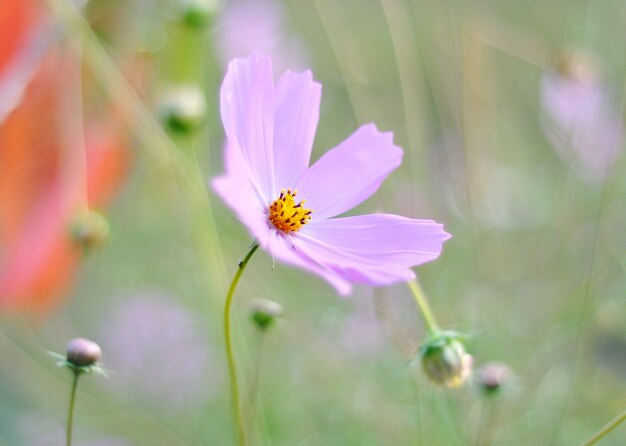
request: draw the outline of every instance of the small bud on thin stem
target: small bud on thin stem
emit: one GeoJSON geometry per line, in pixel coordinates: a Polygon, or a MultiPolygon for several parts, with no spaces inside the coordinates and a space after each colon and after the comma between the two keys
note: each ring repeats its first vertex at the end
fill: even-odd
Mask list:
{"type": "Polygon", "coordinates": [[[98,212],[86,209],[77,213],[72,220],[70,227],[70,238],[85,251],[100,247],[106,242],[109,234],[109,226],[107,220],[98,212]]]}
{"type": "Polygon", "coordinates": [[[591,85],[597,82],[599,78],[599,68],[595,60],[588,54],[581,50],[573,50],[569,49],[559,54],[555,63],[555,67],[559,74],[569,79],[577,82],[581,84],[591,85]]]}
{"type": "Polygon", "coordinates": [[[480,369],[478,373],[478,383],[486,394],[490,395],[499,391],[506,383],[512,373],[511,368],[504,364],[494,362],[487,364],[480,369]]]}
{"type": "Polygon", "coordinates": [[[442,385],[451,388],[457,387],[464,383],[471,373],[473,361],[473,357],[466,352],[462,343],[454,335],[449,335],[444,332],[432,338],[420,347],[421,361],[424,372],[430,381],[438,385],[442,385]]]}
{"type": "Polygon", "coordinates": [[[83,373],[87,373],[94,369],[102,354],[101,349],[95,342],[82,338],[75,338],[70,341],[67,346],[66,359],[64,363],[72,372],[73,376],[67,420],[66,431],[66,446],[71,446],[72,441],[73,423],[73,418],[77,387],[79,378],[83,373]]]}
{"type": "Polygon", "coordinates": [[[204,93],[198,84],[182,84],[180,85],[172,85],[165,91],[161,95],[159,102],[158,111],[162,121],[167,128],[173,131],[184,134],[189,133],[197,129],[204,121],[206,114],[206,101],[204,93]]]}
{"type": "Polygon", "coordinates": [[[102,352],[99,346],[95,342],[82,338],[75,338],[68,343],[67,350],[67,362],[72,365],[78,367],[88,367],[93,365],[100,360],[102,352]]]}
{"type": "Polygon", "coordinates": [[[282,306],[277,302],[265,299],[257,299],[251,303],[251,317],[259,329],[264,330],[268,328],[274,321],[278,317],[282,314],[282,306]]]}
{"type": "Polygon", "coordinates": [[[218,8],[217,1],[215,0],[187,0],[183,2],[183,7],[181,17],[181,21],[192,28],[200,29],[204,28],[208,25],[218,8]]]}

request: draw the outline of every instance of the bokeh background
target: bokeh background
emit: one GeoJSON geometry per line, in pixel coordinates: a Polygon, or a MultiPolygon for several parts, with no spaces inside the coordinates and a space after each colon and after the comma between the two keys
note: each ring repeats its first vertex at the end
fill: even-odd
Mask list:
{"type": "MultiPolygon", "coordinates": [[[[314,159],[347,137],[359,124],[374,122],[405,150],[404,162],[375,196],[353,212],[384,211],[443,222],[452,236],[439,259],[416,270],[441,325],[470,334],[466,344],[477,369],[493,360],[506,364],[514,371],[497,395],[485,396],[477,375],[457,390],[436,387],[422,374],[414,353],[426,336],[422,319],[405,284],[382,289],[359,287],[345,300],[319,279],[256,254],[236,294],[237,346],[243,380],[257,397],[256,422],[249,427],[255,445],[578,445],[626,407],[626,184],[623,137],[626,67],[626,4],[621,0],[494,1],[368,0],[257,1],[145,0],[0,0],[0,446],[62,444],[71,374],[56,365],[48,351],[64,352],[67,340],[79,335],[99,342],[109,377],[88,376],[80,380],[74,443],[81,446],[226,445],[234,443],[221,324],[223,298],[238,262],[252,239],[206,184],[223,170],[223,133],[218,112],[219,87],[228,61],[258,51],[273,56],[275,71],[310,69],[323,87],[321,117],[314,148],[314,159]],[[249,321],[249,303],[256,298],[269,298],[283,305],[284,316],[263,335],[249,321]],[[108,237],[100,219],[85,211],[96,210],[108,221],[108,237]]],[[[626,425],[606,436],[601,445],[626,445],[626,425]]]]}

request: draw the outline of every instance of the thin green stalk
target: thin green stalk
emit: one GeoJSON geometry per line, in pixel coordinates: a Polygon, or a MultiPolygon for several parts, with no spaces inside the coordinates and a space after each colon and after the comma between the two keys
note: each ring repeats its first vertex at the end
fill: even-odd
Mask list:
{"type": "Polygon", "coordinates": [[[80,373],[74,370],[73,375],[73,380],[71,390],[68,412],[66,430],[66,446],[71,446],[72,441],[73,421],[74,408],[75,404],[75,399],[78,381],[80,373]]]}
{"type": "Polygon", "coordinates": [[[427,298],[423,290],[417,281],[418,280],[414,280],[407,283],[422,313],[425,322],[429,332],[433,335],[437,334],[440,330],[439,326],[434,315],[427,298]]]}
{"type": "Polygon", "coordinates": [[[226,299],[224,309],[224,331],[231,389],[231,403],[233,412],[233,416],[236,424],[238,444],[241,446],[246,446],[246,438],[245,429],[242,417],[242,413],[239,394],[239,388],[234,350],[233,349],[231,324],[230,317],[230,311],[233,299],[234,293],[241,276],[254,252],[258,249],[259,245],[254,243],[244,258],[239,264],[238,269],[231,283],[226,299]]]}
{"type": "Polygon", "coordinates": [[[178,182],[191,212],[202,227],[200,232],[199,250],[205,254],[203,258],[213,270],[212,278],[216,288],[223,284],[225,273],[223,267],[221,249],[208,194],[205,179],[196,159],[183,153],[171,139],[131,85],[117,67],[77,6],[70,0],[47,0],[48,4],[63,27],[66,34],[73,41],[80,41],[83,61],[116,108],[122,119],[129,124],[129,129],[142,142],[142,146],[158,165],[178,182]]]}
{"type": "Polygon", "coordinates": [[[623,421],[626,419],[626,410],[619,415],[608,423],[601,429],[597,432],[584,443],[583,446],[590,446],[594,444],[602,438],[616,427],[623,421]]]}
{"type": "Polygon", "coordinates": [[[480,402],[479,411],[477,434],[475,445],[478,446],[493,444],[490,440],[491,434],[493,429],[496,405],[495,401],[491,397],[486,397],[480,402]]]}
{"type": "Polygon", "coordinates": [[[253,374],[249,392],[249,402],[250,406],[249,411],[249,425],[252,430],[255,425],[256,412],[258,403],[257,399],[259,388],[263,352],[266,336],[266,330],[258,330],[260,339],[254,365],[254,374],[253,374]]]}

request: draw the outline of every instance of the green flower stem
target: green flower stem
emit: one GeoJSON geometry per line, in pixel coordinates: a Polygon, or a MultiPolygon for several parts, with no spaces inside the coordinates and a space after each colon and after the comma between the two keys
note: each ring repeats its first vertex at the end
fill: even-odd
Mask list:
{"type": "Polygon", "coordinates": [[[440,332],[440,328],[437,322],[424,291],[416,280],[413,280],[407,283],[421,311],[428,330],[431,335],[435,335],[440,332]]]}
{"type": "Polygon", "coordinates": [[[254,373],[252,377],[252,381],[248,392],[250,405],[249,410],[249,416],[248,425],[252,430],[255,426],[256,413],[258,402],[257,400],[259,389],[263,352],[266,336],[266,330],[258,330],[259,334],[259,342],[254,365],[254,373]]]}
{"type": "Polygon", "coordinates": [[[73,378],[70,397],[67,420],[66,431],[66,446],[71,446],[72,440],[73,422],[73,418],[75,402],[76,393],[78,381],[80,374],[81,373],[75,370],[73,372],[73,378]]]}
{"type": "Polygon", "coordinates": [[[235,358],[232,340],[232,334],[230,316],[230,311],[235,290],[240,279],[250,259],[259,246],[258,244],[254,243],[244,258],[240,263],[237,271],[231,283],[226,299],[224,309],[224,333],[228,363],[231,392],[231,402],[233,414],[237,429],[237,434],[238,444],[242,446],[246,446],[246,435],[242,415],[239,393],[239,388],[235,358]]]}
{"type": "Polygon", "coordinates": [[[594,444],[602,438],[616,427],[623,421],[626,419],[626,410],[619,415],[608,423],[600,430],[597,432],[584,443],[583,446],[590,446],[594,444]]]}

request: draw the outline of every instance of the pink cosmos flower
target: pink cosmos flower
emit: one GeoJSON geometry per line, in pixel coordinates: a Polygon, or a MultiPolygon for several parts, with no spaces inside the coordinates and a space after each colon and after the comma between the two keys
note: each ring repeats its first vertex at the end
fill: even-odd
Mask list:
{"type": "Polygon", "coordinates": [[[289,32],[286,21],[286,15],[283,5],[275,0],[238,0],[226,3],[220,15],[216,33],[217,53],[221,62],[225,65],[234,58],[243,57],[258,51],[271,56],[275,66],[279,68],[294,67],[298,68],[306,66],[307,51],[303,43],[294,32],[289,32]]]}
{"type": "Polygon", "coordinates": [[[250,230],[258,243],[276,259],[320,275],[343,295],[351,293],[353,283],[384,285],[414,279],[414,274],[409,268],[438,258],[444,241],[449,238],[442,225],[430,220],[417,220],[389,214],[377,214],[333,218],[360,204],[375,192],[389,173],[400,165],[403,151],[392,143],[392,133],[380,133],[373,124],[361,126],[356,132],[309,167],[310,156],[319,116],[321,85],[313,81],[311,72],[297,73],[287,71],[274,84],[271,58],[256,54],[247,59],[236,59],[230,63],[221,91],[221,114],[227,138],[225,153],[226,174],[212,181],[214,189],[250,230]]]}
{"type": "Polygon", "coordinates": [[[620,116],[616,107],[612,104],[610,88],[601,80],[592,63],[584,54],[565,54],[558,70],[547,71],[542,78],[540,97],[545,116],[543,124],[548,137],[560,156],[573,164],[575,171],[585,179],[595,181],[604,179],[623,150],[624,132],[620,116]]]}

